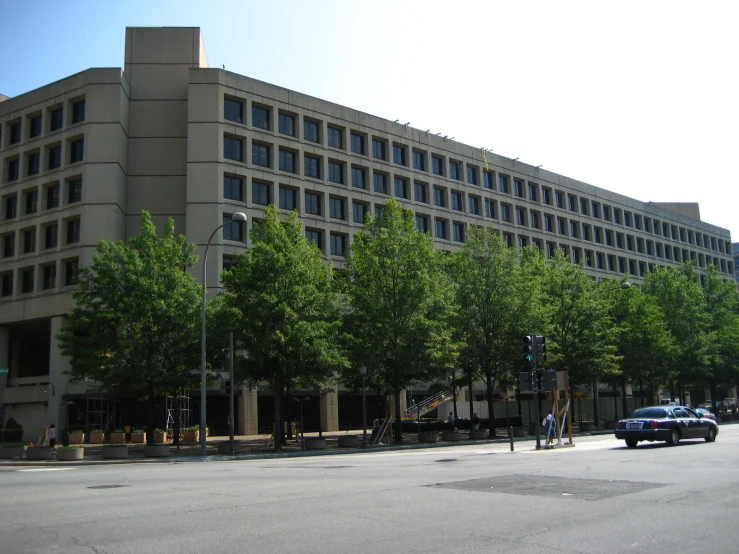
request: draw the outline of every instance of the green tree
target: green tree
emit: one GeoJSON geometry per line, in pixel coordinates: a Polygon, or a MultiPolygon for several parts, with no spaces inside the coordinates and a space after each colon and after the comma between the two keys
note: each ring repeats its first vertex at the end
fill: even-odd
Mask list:
{"type": "Polygon", "coordinates": [[[396,419],[396,442],[402,443],[401,420],[401,392],[416,381],[433,380],[446,375],[455,358],[448,324],[451,302],[451,286],[442,269],[444,253],[434,249],[432,240],[427,234],[416,230],[414,212],[401,209],[399,204],[391,198],[380,217],[370,217],[363,230],[355,235],[347,261],[350,279],[347,294],[349,309],[345,320],[348,333],[354,338],[354,356],[363,362],[373,375],[372,381],[394,394],[396,419]]]}
{"type": "Polygon", "coordinates": [[[58,336],[63,354],[70,357],[70,369],[67,373],[74,382],[89,379],[98,383],[101,388],[117,389],[149,401],[147,441],[151,441],[156,423],[154,404],[156,397],[165,394],[175,395],[181,390],[197,384],[199,377],[194,370],[198,365],[200,286],[185,268],[194,264],[194,245],[186,243],[185,236],[175,234],[174,219],[167,220],[163,237],[159,237],[149,212],[141,211],[141,234],[127,243],[100,240],[91,265],[79,267],[79,287],[73,294],[76,304],[69,316],[69,323],[58,336]]]}
{"type": "Polygon", "coordinates": [[[246,382],[253,386],[266,384],[275,397],[274,421],[277,426],[279,439],[275,440],[274,449],[279,450],[282,445],[282,400],[285,393],[304,387],[322,390],[348,362],[339,340],[340,322],[338,298],[332,287],[332,268],[322,261],[320,250],[307,241],[296,212],[291,213],[283,224],[276,206],[270,204],[265,211],[265,217],[258,232],[252,232],[253,247],[240,256],[232,270],[223,273],[222,279],[226,292],[225,305],[236,310],[235,340],[247,357],[239,362],[236,370],[238,381],[246,382]]]}

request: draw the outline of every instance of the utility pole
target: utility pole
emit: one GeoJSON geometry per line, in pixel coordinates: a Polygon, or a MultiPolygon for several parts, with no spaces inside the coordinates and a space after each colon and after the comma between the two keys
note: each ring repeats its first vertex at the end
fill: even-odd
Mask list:
{"type": "Polygon", "coordinates": [[[229,420],[230,442],[230,451],[231,455],[235,455],[234,430],[234,357],[233,336],[233,332],[229,332],[229,370],[230,374],[229,376],[230,380],[229,395],[229,420]]]}

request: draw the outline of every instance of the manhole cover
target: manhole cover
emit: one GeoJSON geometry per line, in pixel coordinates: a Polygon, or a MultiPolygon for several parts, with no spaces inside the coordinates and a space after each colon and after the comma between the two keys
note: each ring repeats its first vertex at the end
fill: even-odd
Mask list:
{"type": "Polygon", "coordinates": [[[129,486],[127,485],[117,485],[114,484],[110,485],[99,485],[86,487],[89,489],[103,489],[120,488],[129,486]]]}
{"type": "Polygon", "coordinates": [[[458,460],[456,459],[441,459],[439,460],[435,460],[435,462],[440,463],[456,462],[458,460]]]}

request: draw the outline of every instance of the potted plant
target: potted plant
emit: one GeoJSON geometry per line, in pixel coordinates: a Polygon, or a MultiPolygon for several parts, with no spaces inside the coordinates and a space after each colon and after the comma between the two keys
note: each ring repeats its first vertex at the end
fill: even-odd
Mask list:
{"type": "Polygon", "coordinates": [[[93,429],[90,433],[89,439],[90,444],[103,444],[105,436],[104,430],[100,429],[93,429]]]}
{"type": "Polygon", "coordinates": [[[469,440],[478,440],[487,439],[489,434],[489,430],[485,429],[476,429],[478,430],[471,429],[469,435],[469,440]]]}
{"type": "Polygon", "coordinates": [[[126,436],[125,432],[121,429],[116,429],[115,431],[111,432],[110,437],[110,443],[122,444],[126,442],[126,436]]]}
{"type": "Polygon", "coordinates": [[[199,442],[199,426],[193,426],[186,428],[182,429],[182,443],[194,443],[199,442]]]}
{"type": "Polygon", "coordinates": [[[425,432],[420,435],[420,441],[424,443],[434,443],[438,442],[439,435],[435,432],[425,432]]]}
{"type": "Polygon", "coordinates": [[[79,445],[84,444],[85,440],[85,434],[83,430],[78,429],[70,432],[69,435],[69,441],[70,445],[79,445]]]}
{"type": "Polygon", "coordinates": [[[452,430],[446,430],[442,431],[442,441],[450,441],[455,442],[460,440],[460,433],[456,427],[452,430]]]}
{"type": "Polygon", "coordinates": [[[26,459],[31,460],[51,460],[54,450],[54,449],[48,446],[29,446],[26,450],[26,459]]]}
{"type": "Polygon", "coordinates": [[[343,435],[338,437],[338,447],[358,447],[360,443],[358,435],[343,435]]]}
{"type": "MultiPolygon", "coordinates": [[[[142,444],[146,442],[146,434],[144,430],[138,429],[134,429],[131,434],[131,443],[142,444]]],[[[163,442],[161,441],[155,441],[156,442],[163,442]]]]}
{"type": "Polygon", "coordinates": [[[9,442],[21,442],[23,437],[23,427],[11,416],[6,423],[4,432],[3,436],[3,440],[9,442]]]}
{"type": "Polygon", "coordinates": [[[579,431],[582,432],[591,432],[595,430],[594,422],[592,421],[581,421],[579,425],[579,431]]]}
{"type": "Polygon", "coordinates": [[[154,432],[154,436],[153,437],[154,443],[163,443],[167,442],[167,433],[165,430],[157,428],[154,432]]]}
{"type": "Polygon", "coordinates": [[[71,445],[69,446],[63,446],[57,447],[56,452],[56,457],[57,461],[69,461],[82,460],[84,456],[84,447],[77,445],[71,445]]]}
{"type": "Polygon", "coordinates": [[[128,446],[124,443],[107,443],[103,445],[102,452],[102,459],[123,459],[127,458],[128,454],[128,446]]]}

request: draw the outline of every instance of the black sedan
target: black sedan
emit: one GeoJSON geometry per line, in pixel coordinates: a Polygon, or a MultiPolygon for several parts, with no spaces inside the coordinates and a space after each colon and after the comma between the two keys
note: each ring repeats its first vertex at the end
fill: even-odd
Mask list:
{"type": "Polygon", "coordinates": [[[718,431],[718,426],[715,421],[702,417],[690,408],[682,406],[654,406],[636,409],[628,419],[620,420],[615,431],[615,438],[624,440],[629,448],[635,448],[640,441],[666,441],[668,445],[674,446],[682,439],[703,439],[707,442],[715,441],[718,431]]]}

